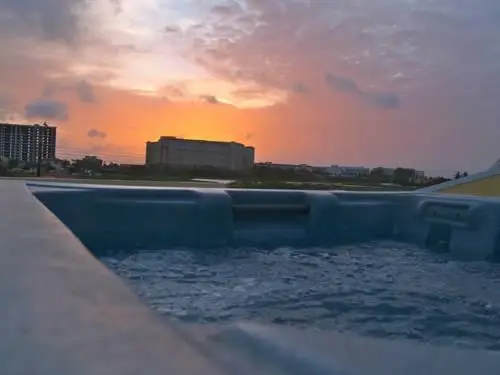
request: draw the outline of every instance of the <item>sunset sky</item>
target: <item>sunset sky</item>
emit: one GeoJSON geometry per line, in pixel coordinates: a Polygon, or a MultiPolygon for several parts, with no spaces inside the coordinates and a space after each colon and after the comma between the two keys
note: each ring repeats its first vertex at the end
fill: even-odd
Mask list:
{"type": "Polygon", "coordinates": [[[500,155],[500,0],[78,0],[0,0],[0,121],[30,123],[46,120],[59,128],[58,156],[75,157],[84,154],[97,154],[108,160],[139,163],[144,160],[144,143],[164,135],[203,139],[232,140],[255,146],[258,161],[320,165],[410,166],[436,174],[458,170],[479,171],[493,163],[500,155]]]}

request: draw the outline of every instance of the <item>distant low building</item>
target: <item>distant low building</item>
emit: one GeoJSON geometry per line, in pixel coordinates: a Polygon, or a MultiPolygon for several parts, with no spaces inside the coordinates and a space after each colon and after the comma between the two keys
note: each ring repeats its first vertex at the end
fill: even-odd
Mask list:
{"type": "Polygon", "coordinates": [[[412,168],[407,168],[401,167],[395,168],[377,167],[372,169],[371,174],[383,180],[401,183],[413,183],[420,184],[426,182],[425,172],[420,170],[416,170],[412,168]]]}
{"type": "Polygon", "coordinates": [[[146,165],[151,166],[162,166],[178,168],[186,168],[209,167],[224,169],[235,171],[253,168],[255,156],[255,151],[253,147],[246,146],[241,143],[185,139],[165,136],[154,142],[146,142],[146,165]]]}
{"type": "Polygon", "coordinates": [[[380,167],[381,171],[381,174],[386,177],[393,177],[395,172],[397,168],[394,168],[380,167]]]}
{"type": "Polygon", "coordinates": [[[414,182],[418,183],[422,183],[425,182],[426,179],[425,172],[420,170],[416,170],[415,173],[414,182]]]}
{"type": "Polygon", "coordinates": [[[326,167],[325,171],[331,176],[340,177],[362,177],[369,176],[370,172],[370,169],[365,167],[359,166],[361,167],[353,166],[347,166],[331,165],[330,167],[326,167]]]}

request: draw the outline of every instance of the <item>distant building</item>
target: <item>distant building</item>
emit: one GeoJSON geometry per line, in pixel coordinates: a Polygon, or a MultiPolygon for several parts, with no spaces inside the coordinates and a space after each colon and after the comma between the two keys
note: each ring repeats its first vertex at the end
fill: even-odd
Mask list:
{"type": "Polygon", "coordinates": [[[28,125],[0,123],[0,155],[10,159],[27,162],[35,162],[39,155],[42,160],[55,159],[56,149],[56,132],[57,128],[46,124],[42,125],[28,125]]]}
{"type": "Polygon", "coordinates": [[[419,183],[423,183],[426,179],[425,172],[420,170],[416,170],[415,173],[414,182],[419,183]]]}
{"type": "Polygon", "coordinates": [[[341,177],[360,177],[369,176],[370,172],[370,169],[365,167],[359,166],[361,167],[353,166],[343,166],[333,165],[326,168],[325,171],[332,176],[341,177]]]}
{"type": "Polygon", "coordinates": [[[155,142],[146,142],[146,165],[154,165],[183,168],[204,167],[211,167],[236,171],[252,168],[254,164],[255,152],[253,147],[246,146],[240,143],[185,139],[173,137],[164,137],[155,142]]]}
{"type": "Polygon", "coordinates": [[[382,176],[387,177],[393,177],[395,172],[397,168],[380,167],[382,176]]]}

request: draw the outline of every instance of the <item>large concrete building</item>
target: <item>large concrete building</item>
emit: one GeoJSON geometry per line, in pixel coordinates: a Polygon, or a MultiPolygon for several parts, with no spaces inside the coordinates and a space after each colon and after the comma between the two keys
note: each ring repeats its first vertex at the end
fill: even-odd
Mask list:
{"type": "Polygon", "coordinates": [[[203,167],[211,167],[236,171],[251,168],[254,164],[255,152],[253,147],[246,146],[240,143],[185,139],[173,137],[161,137],[157,142],[146,142],[146,165],[153,165],[182,168],[203,167]]]}
{"type": "Polygon", "coordinates": [[[54,159],[56,151],[56,127],[45,125],[27,125],[0,123],[0,156],[21,161],[30,162],[35,162],[39,157],[43,160],[54,159]]]}

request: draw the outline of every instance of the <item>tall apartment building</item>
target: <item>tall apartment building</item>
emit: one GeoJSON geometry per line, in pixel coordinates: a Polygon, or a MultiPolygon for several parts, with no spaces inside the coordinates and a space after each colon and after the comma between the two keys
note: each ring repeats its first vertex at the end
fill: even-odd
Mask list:
{"type": "Polygon", "coordinates": [[[28,125],[0,123],[0,155],[12,159],[28,162],[33,162],[37,161],[39,155],[42,160],[54,159],[56,152],[56,127],[45,125],[28,125]]]}
{"type": "Polygon", "coordinates": [[[185,168],[194,167],[211,167],[236,171],[252,168],[254,164],[255,155],[255,151],[253,147],[246,146],[240,143],[184,139],[173,137],[161,137],[157,142],[146,142],[146,165],[155,165],[185,168]]]}

